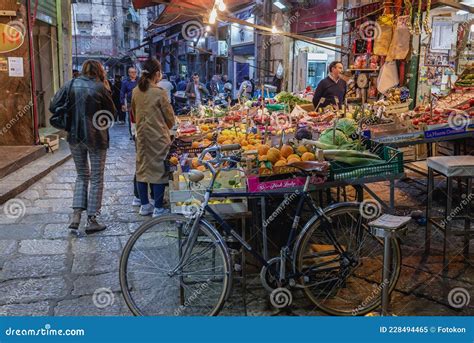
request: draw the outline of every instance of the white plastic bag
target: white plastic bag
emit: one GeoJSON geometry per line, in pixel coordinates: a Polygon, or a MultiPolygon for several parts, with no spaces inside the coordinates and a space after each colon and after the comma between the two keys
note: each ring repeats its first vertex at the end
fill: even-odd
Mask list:
{"type": "Polygon", "coordinates": [[[397,86],[399,83],[399,77],[397,65],[396,61],[391,61],[389,62],[385,62],[380,71],[377,81],[377,89],[380,93],[384,93],[391,88],[397,86]]]}

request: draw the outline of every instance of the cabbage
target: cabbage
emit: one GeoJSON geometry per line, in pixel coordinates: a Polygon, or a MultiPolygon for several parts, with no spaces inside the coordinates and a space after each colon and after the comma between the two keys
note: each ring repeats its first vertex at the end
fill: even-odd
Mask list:
{"type": "Polygon", "coordinates": [[[335,132],[335,138],[333,133],[334,129],[327,129],[320,135],[319,142],[326,144],[339,146],[344,145],[348,145],[353,142],[341,131],[336,129],[335,132]]]}
{"type": "Polygon", "coordinates": [[[347,137],[349,137],[354,133],[356,132],[357,127],[356,123],[353,119],[347,118],[342,118],[337,121],[336,127],[337,129],[342,131],[347,137]]]}

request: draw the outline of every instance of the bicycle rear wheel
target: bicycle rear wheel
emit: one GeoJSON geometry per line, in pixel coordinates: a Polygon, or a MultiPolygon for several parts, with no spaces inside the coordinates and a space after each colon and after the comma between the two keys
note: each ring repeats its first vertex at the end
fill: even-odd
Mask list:
{"type": "MultiPolygon", "coordinates": [[[[384,245],[382,240],[371,234],[367,225],[370,220],[364,218],[359,210],[359,203],[349,203],[345,206],[337,207],[326,212],[327,216],[331,219],[330,230],[336,239],[336,243],[322,227],[323,221],[319,217],[304,234],[300,241],[297,253],[297,270],[304,275],[301,279],[301,283],[307,296],[317,307],[331,315],[364,315],[378,307],[380,303],[382,278],[384,245]],[[341,245],[338,250],[337,244],[341,245]]],[[[394,289],[400,273],[401,263],[401,253],[397,239],[392,239],[392,264],[389,282],[390,292],[394,289]]]]}
{"type": "Polygon", "coordinates": [[[165,215],[146,222],[134,233],[127,243],[121,256],[120,269],[120,281],[123,294],[127,305],[134,315],[147,316],[194,316],[217,315],[224,303],[230,289],[231,279],[230,259],[226,246],[219,234],[209,225],[204,222],[198,224],[198,236],[189,256],[176,271],[172,272],[180,263],[184,248],[187,242],[191,225],[183,215],[165,215]]]}

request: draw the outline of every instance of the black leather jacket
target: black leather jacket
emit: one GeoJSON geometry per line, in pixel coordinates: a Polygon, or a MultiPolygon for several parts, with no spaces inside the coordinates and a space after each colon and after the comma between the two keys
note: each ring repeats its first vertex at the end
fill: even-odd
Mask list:
{"type": "MultiPolygon", "coordinates": [[[[108,128],[112,125],[115,111],[115,107],[112,100],[110,92],[105,88],[104,84],[88,77],[82,76],[75,79],[70,93],[71,115],[71,126],[67,139],[70,144],[84,143],[91,149],[107,149],[109,146],[109,137],[108,128]]],[[[71,81],[69,81],[56,93],[50,104],[50,110],[53,114],[56,108],[60,106],[64,101],[67,96],[71,81]]]]}

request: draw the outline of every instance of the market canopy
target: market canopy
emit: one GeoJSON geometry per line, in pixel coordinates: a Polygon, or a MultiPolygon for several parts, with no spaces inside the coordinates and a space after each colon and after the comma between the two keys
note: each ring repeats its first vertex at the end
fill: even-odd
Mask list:
{"type": "MultiPolygon", "coordinates": [[[[213,7],[215,2],[214,0],[171,0],[167,1],[153,0],[133,0],[134,8],[139,9],[162,4],[167,5],[164,10],[153,23],[153,26],[171,25],[189,20],[204,15],[208,15],[210,11],[213,7]]],[[[229,10],[236,10],[244,7],[254,2],[251,0],[225,0],[225,4],[229,10]]]]}

